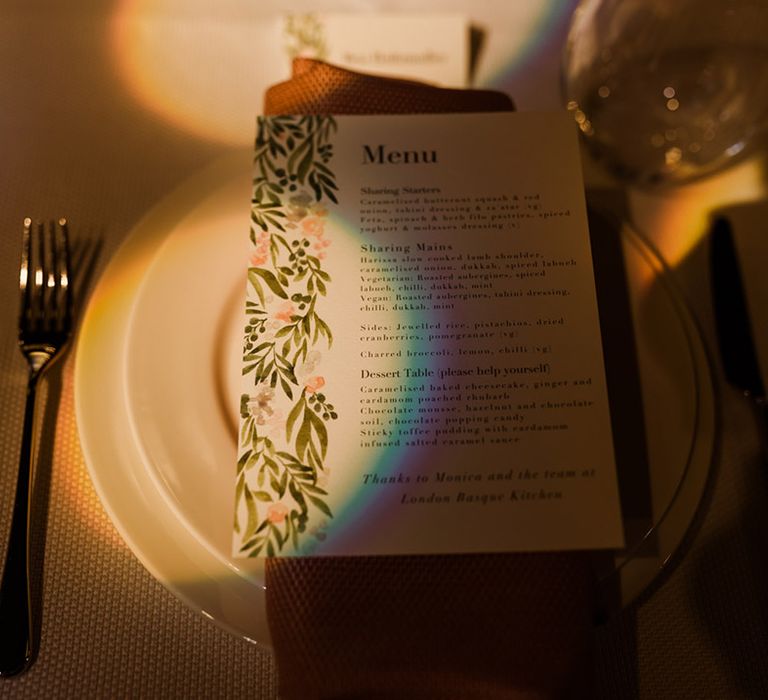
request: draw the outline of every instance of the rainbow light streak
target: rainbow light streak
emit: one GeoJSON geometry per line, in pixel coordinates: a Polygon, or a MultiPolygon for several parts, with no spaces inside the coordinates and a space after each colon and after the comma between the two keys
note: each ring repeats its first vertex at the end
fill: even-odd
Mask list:
{"type": "MultiPolygon", "coordinates": [[[[541,75],[534,67],[554,58],[559,61],[565,34],[578,0],[549,0],[541,3],[542,7],[532,21],[530,26],[525,27],[520,43],[513,47],[514,52],[510,57],[508,48],[506,52],[508,57],[500,65],[494,66],[482,80],[483,84],[489,87],[510,91],[511,96],[515,99],[516,86],[520,86],[524,90],[541,89],[541,75]]],[[[557,85],[547,85],[548,88],[557,88],[557,85]]]]}
{"type": "Polygon", "coordinates": [[[53,453],[55,457],[53,469],[47,477],[57,482],[56,490],[63,495],[64,504],[58,508],[70,518],[73,513],[91,535],[117,548],[123,548],[125,545],[105,514],[93,486],[83,460],[74,408],[74,363],[70,360],[57,371],[61,372],[61,393],[58,398],[53,453]]]}
{"type": "MultiPolygon", "coordinates": [[[[327,464],[335,475],[344,472],[349,483],[332,485],[331,490],[343,490],[346,486],[349,491],[341,509],[334,512],[334,517],[325,527],[337,550],[348,547],[344,541],[364,537],[365,528],[375,528],[395,516],[388,512],[385,503],[390,490],[363,486],[362,481],[363,473],[374,474],[378,477],[386,477],[398,472],[408,474],[418,466],[420,462],[407,459],[413,455],[413,448],[405,446],[405,440],[401,438],[399,447],[395,446],[370,450],[370,461],[362,465],[345,464],[339,469],[332,463],[327,464]],[[350,483],[361,484],[356,487],[349,488],[350,483]]],[[[362,243],[381,243],[361,234],[357,225],[347,221],[336,211],[329,213],[329,222],[333,239],[351,246],[358,251],[362,243]]],[[[359,320],[369,323],[390,324],[394,323],[417,324],[442,318],[439,314],[413,311],[392,311],[383,319],[377,314],[358,318],[355,314],[355,325],[359,320]]],[[[418,352],[430,347],[425,340],[400,345],[405,355],[407,350],[418,352]]],[[[317,542],[306,538],[297,555],[311,554],[317,547],[317,542]]],[[[440,365],[439,358],[426,357],[418,365],[435,371],[440,365]]],[[[425,379],[413,377],[409,379],[398,379],[397,383],[410,389],[422,383],[425,379]]],[[[400,362],[390,361],[389,365],[380,369],[388,370],[402,368],[409,364],[404,360],[400,362]]],[[[356,418],[354,435],[349,439],[356,445],[360,441],[356,418]]],[[[356,415],[360,415],[356,393],[355,402],[356,415]]],[[[349,380],[351,385],[358,382],[357,376],[349,380]]],[[[347,462],[343,454],[340,461],[347,462]]]]}
{"type": "MultiPolygon", "coordinates": [[[[82,451],[75,409],[75,369],[74,356],[70,356],[62,371],[63,376],[62,389],[57,420],[55,454],[60,456],[56,461],[57,466],[67,469],[61,477],[64,484],[64,496],[68,504],[68,511],[76,513],[87,529],[111,545],[123,549],[127,545],[106,513],[86,466],[82,451]]],[[[130,304],[152,251],[148,246],[136,253],[135,264],[112,270],[110,278],[102,277],[99,283],[99,293],[92,296],[87,311],[88,333],[99,335],[109,331],[102,330],[115,325],[111,319],[130,304]]]]}
{"type": "MultiPolygon", "coordinates": [[[[434,456],[423,448],[406,446],[406,442],[415,436],[400,437],[400,446],[391,446],[370,451],[370,461],[361,466],[346,464],[344,471],[348,480],[361,485],[350,490],[341,510],[337,510],[326,528],[335,552],[357,549],[353,543],[364,542],[370,536],[365,533],[385,526],[399,516],[399,504],[392,495],[392,487],[366,486],[362,484],[362,474],[372,474],[384,478],[400,473],[412,477],[426,466],[425,459],[434,456]]],[[[417,355],[427,349],[433,352],[454,347],[448,344],[441,345],[429,344],[426,331],[421,334],[421,339],[398,345],[404,356],[383,369],[403,368],[407,366],[423,368],[433,371],[435,376],[429,378],[415,377],[397,380],[397,384],[406,387],[413,398],[429,396],[429,388],[423,393],[413,389],[422,385],[442,385],[439,375],[441,369],[460,366],[451,356],[417,355]],[[416,355],[409,362],[405,358],[409,349],[416,355]]],[[[361,320],[370,323],[401,323],[415,325],[461,319],[466,321],[470,312],[459,307],[459,314],[454,310],[394,311],[383,319],[370,315],[361,320]]],[[[336,212],[329,216],[335,240],[350,238],[356,248],[365,243],[381,243],[361,234],[357,226],[343,219],[336,212]]],[[[311,554],[318,546],[307,538],[299,554],[311,554]]],[[[419,417],[418,406],[409,405],[411,410],[403,417],[410,419],[419,417]]],[[[436,423],[430,425],[433,430],[442,427],[443,414],[438,414],[436,423]]],[[[382,418],[385,428],[392,418],[402,414],[391,414],[382,418]]],[[[331,490],[343,490],[344,484],[336,484],[331,490]]],[[[329,467],[336,473],[342,472],[329,462],[329,467]]],[[[357,443],[360,439],[356,434],[352,439],[357,443]]],[[[434,438],[434,433],[424,437],[434,438]]],[[[417,272],[413,272],[414,282],[417,272]]]]}

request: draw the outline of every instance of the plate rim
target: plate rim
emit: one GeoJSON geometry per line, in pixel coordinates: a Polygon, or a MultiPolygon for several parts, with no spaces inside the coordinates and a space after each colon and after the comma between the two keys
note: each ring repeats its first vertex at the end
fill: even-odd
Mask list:
{"type": "Polygon", "coordinates": [[[126,349],[127,320],[135,301],[135,294],[161,243],[177,223],[212,182],[227,183],[237,168],[250,174],[251,149],[239,149],[212,162],[188,178],[153,206],[131,229],[103,270],[89,298],[78,333],[74,373],[74,402],[78,433],[86,467],[99,499],[111,522],[136,558],[153,577],[189,608],[199,613],[233,635],[267,649],[272,646],[265,615],[255,616],[260,622],[256,639],[248,635],[224,616],[210,611],[216,606],[219,589],[223,585],[238,599],[247,599],[251,607],[265,609],[264,590],[230,568],[178,522],[166,518],[162,532],[184,541],[187,547],[197,548],[196,556],[190,556],[185,546],[177,546],[162,556],[162,564],[146,548],[146,542],[126,520],[127,508],[111,473],[123,477],[122,485],[132,482],[147,514],[152,515],[149,507],[152,496],[164,503],[166,498],[160,493],[150,494],[136,480],[114,468],[109,476],[97,465],[108,459],[110,463],[140,459],[140,452],[133,446],[133,455],[116,457],[89,428],[91,413],[105,403],[115,407],[107,420],[114,420],[114,412],[128,418],[129,413],[121,382],[100,382],[93,377],[94,368],[107,357],[114,363],[116,358],[123,357],[126,349]],[[189,588],[170,577],[167,570],[190,566],[193,571],[208,580],[212,588],[204,602],[200,581],[190,581],[189,588]],[[212,568],[225,577],[218,579],[210,575],[212,568]],[[119,280],[120,287],[114,290],[115,280],[119,280]]]}

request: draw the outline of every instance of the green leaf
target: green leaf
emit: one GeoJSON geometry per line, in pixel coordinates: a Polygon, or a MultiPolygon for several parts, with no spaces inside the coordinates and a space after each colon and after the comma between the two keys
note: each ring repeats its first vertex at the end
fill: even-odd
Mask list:
{"type": "MultiPolygon", "coordinates": [[[[297,162],[301,162],[306,156],[307,154],[311,154],[311,142],[309,139],[305,139],[299,146],[298,148],[293,151],[287,162],[287,167],[290,172],[296,172],[297,166],[296,167],[297,162]]],[[[301,179],[302,183],[303,179],[301,179]]]]}
{"type": "Polygon", "coordinates": [[[319,487],[314,484],[306,484],[304,487],[305,491],[318,495],[327,495],[327,491],[319,487]]]}
{"type": "Polygon", "coordinates": [[[327,429],[321,418],[320,418],[314,413],[308,412],[312,425],[316,432],[321,445],[322,457],[325,458],[327,453],[328,439],[327,429]]]}
{"type": "Polygon", "coordinates": [[[313,157],[313,149],[310,147],[299,164],[297,172],[297,176],[302,185],[306,180],[307,175],[312,165],[313,157]]]}
{"type": "Polygon", "coordinates": [[[333,517],[332,511],[326,503],[321,499],[308,493],[308,497],[311,503],[312,503],[320,510],[329,517],[333,517]]]}
{"type": "Polygon", "coordinates": [[[284,542],[282,535],[277,527],[273,523],[270,526],[271,533],[277,543],[280,550],[282,550],[284,542]]]}
{"type": "Polygon", "coordinates": [[[270,375],[274,368],[274,363],[275,362],[271,361],[265,364],[263,360],[261,364],[262,366],[258,373],[261,379],[264,380],[270,375]]]}
{"type": "Polygon", "coordinates": [[[246,483],[244,489],[245,502],[248,516],[247,523],[245,528],[244,539],[252,536],[255,532],[258,522],[258,517],[256,504],[253,496],[246,483]]]}
{"type": "Polygon", "coordinates": [[[330,177],[324,174],[320,173],[318,176],[319,181],[328,187],[334,190],[339,190],[334,180],[330,177]]]}
{"type": "Polygon", "coordinates": [[[332,332],[329,326],[318,316],[316,316],[315,319],[317,326],[327,339],[329,348],[332,346],[333,338],[332,332]]]}
{"type": "Polygon", "coordinates": [[[305,407],[302,423],[296,437],[296,451],[299,459],[302,459],[306,451],[311,438],[311,428],[312,424],[311,420],[314,416],[313,412],[306,408],[305,407]]]}
{"type": "Polygon", "coordinates": [[[264,214],[264,219],[274,227],[281,231],[285,231],[284,226],[276,219],[273,217],[278,216],[283,217],[284,215],[279,212],[271,212],[272,215],[264,214]]]}
{"type": "MultiPolygon", "coordinates": [[[[251,539],[241,546],[239,552],[244,552],[253,547],[261,540],[257,537],[251,539]]],[[[255,557],[261,549],[261,545],[253,551],[249,552],[249,557],[255,557]]]]}
{"type": "MultiPolygon", "coordinates": [[[[262,544],[250,552],[249,552],[248,556],[252,558],[254,558],[258,556],[262,550],[263,546],[263,544],[262,544]]],[[[247,549],[249,547],[245,546],[241,548],[241,552],[247,549]]],[[[250,547],[250,542],[249,545],[250,547]]]]}
{"type": "Polygon", "coordinates": [[[258,297],[262,306],[266,305],[265,304],[265,299],[263,291],[259,282],[258,275],[256,271],[260,268],[249,268],[248,273],[248,280],[258,297]]]}
{"type": "Polygon", "coordinates": [[[277,364],[280,368],[282,372],[287,373],[293,374],[293,367],[289,359],[288,359],[283,355],[278,355],[275,359],[277,364]]]}
{"type": "Polygon", "coordinates": [[[292,496],[297,503],[301,508],[302,512],[305,512],[307,508],[306,503],[304,496],[296,485],[294,481],[289,481],[289,490],[292,496]]]}
{"type": "Polygon", "coordinates": [[[249,268],[249,279],[252,279],[255,274],[261,277],[264,281],[275,294],[283,299],[287,299],[288,295],[273,273],[268,270],[261,268],[249,268]]]}
{"type": "Polygon", "coordinates": [[[279,467],[275,461],[265,456],[264,461],[268,469],[275,475],[279,474],[279,467]]]}
{"type": "Polygon", "coordinates": [[[306,456],[308,461],[314,466],[318,466],[322,468],[323,459],[318,452],[314,442],[310,442],[308,452],[306,456]]]}
{"type": "Polygon", "coordinates": [[[322,191],[320,186],[317,180],[314,172],[310,174],[308,180],[310,186],[312,187],[315,197],[318,201],[322,199],[322,191]]]}
{"type": "Polygon", "coordinates": [[[261,217],[255,212],[253,212],[251,217],[253,222],[259,226],[263,231],[267,231],[268,227],[261,217]]]}
{"type": "Polygon", "coordinates": [[[314,475],[315,470],[311,465],[298,463],[292,466],[292,473],[296,473],[296,472],[304,474],[308,473],[314,475]]]}
{"type": "Polygon", "coordinates": [[[305,404],[304,396],[302,395],[301,399],[297,402],[290,412],[286,424],[286,437],[289,442],[290,440],[294,425],[300,414],[305,404]]]}
{"type": "Polygon", "coordinates": [[[258,461],[260,455],[257,453],[253,453],[246,462],[245,466],[245,470],[247,471],[253,468],[258,461]]]}
{"type": "Polygon", "coordinates": [[[271,238],[277,241],[281,245],[283,246],[287,253],[291,254],[291,248],[285,238],[278,234],[275,233],[271,234],[271,238]]]}
{"type": "Polygon", "coordinates": [[[237,480],[236,486],[235,499],[236,509],[235,507],[234,524],[234,531],[239,534],[240,532],[240,528],[238,516],[238,510],[237,506],[239,505],[242,495],[245,482],[245,478],[241,475],[237,480]]]}
{"type": "Polygon", "coordinates": [[[267,502],[272,503],[273,499],[269,493],[264,491],[257,491],[253,492],[253,496],[258,500],[263,502],[267,502]]]}
{"type": "Polygon", "coordinates": [[[237,468],[238,474],[244,470],[244,467],[252,453],[252,449],[247,449],[239,458],[237,464],[237,468]]]}

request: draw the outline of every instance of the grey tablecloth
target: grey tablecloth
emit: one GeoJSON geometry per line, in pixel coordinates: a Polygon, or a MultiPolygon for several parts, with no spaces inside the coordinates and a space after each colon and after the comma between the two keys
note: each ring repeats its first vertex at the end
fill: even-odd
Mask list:
{"type": "MultiPolygon", "coordinates": [[[[231,145],[206,137],[146,106],[118,76],[113,54],[122,11],[142,3],[81,2],[76,9],[10,1],[0,11],[0,323],[0,397],[3,413],[0,429],[0,533],[8,532],[21,430],[26,367],[16,347],[17,271],[22,217],[69,217],[75,239],[100,242],[90,286],[137,220],[180,181],[227,150],[231,145]]],[[[40,658],[25,676],[0,681],[0,695],[7,697],[275,697],[274,668],[269,653],[226,633],[188,609],[150,576],[115,531],[91,485],[80,449],[73,405],[74,347],[48,381],[41,427],[40,467],[35,489],[34,590],[42,606],[40,658]]],[[[711,484],[683,549],[644,598],[600,630],[598,676],[600,697],[679,698],[768,697],[768,485],[768,472],[760,460],[759,441],[748,405],[717,377],[722,426],[711,484]]],[[[495,75],[492,84],[512,91],[521,109],[545,106],[556,94],[557,51],[570,3],[551,3],[549,34],[533,46],[534,67],[495,75]]],[[[682,248],[670,240],[659,242],[674,258],[681,285],[691,300],[710,343],[712,334],[703,242],[682,248]]],[[[449,4],[488,21],[494,17],[494,2],[449,4]]],[[[185,3],[171,3],[170,21],[185,21],[185,3]]],[[[683,209],[693,207],[707,192],[687,192],[683,209]]],[[[154,12],[146,2],[138,14],[154,12]]],[[[356,3],[336,3],[341,10],[356,3]]]]}

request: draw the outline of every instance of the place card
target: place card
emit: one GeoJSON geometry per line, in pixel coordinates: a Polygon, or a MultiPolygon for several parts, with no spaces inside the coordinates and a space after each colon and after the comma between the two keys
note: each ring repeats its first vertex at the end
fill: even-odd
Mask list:
{"type": "Polygon", "coordinates": [[[557,112],[398,116],[280,116],[259,118],[254,163],[243,342],[241,416],[235,497],[235,556],[359,555],[531,551],[621,547],[623,536],[593,272],[576,133],[568,114],[557,112]]]}
{"type": "Polygon", "coordinates": [[[457,14],[395,14],[291,13],[281,18],[279,29],[285,60],[284,72],[289,75],[291,61],[296,57],[305,57],[323,60],[344,68],[371,74],[421,80],[445,86],[458,87],[466,86],[469,68],[469,27],[466,18],[457,14]]]}

